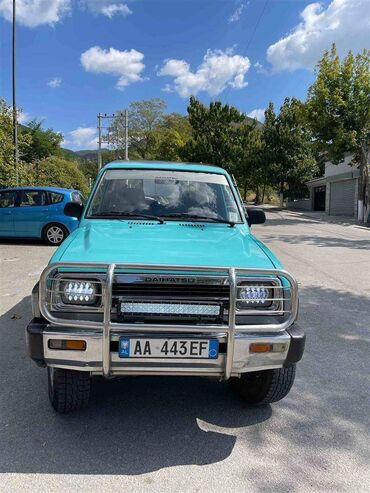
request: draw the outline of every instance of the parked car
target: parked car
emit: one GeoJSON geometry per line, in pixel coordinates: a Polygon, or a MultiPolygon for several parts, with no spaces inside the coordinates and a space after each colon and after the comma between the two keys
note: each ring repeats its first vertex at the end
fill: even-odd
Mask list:
{"type": "Polygon", "coordinates": [[[226,171],[215,166],[146,162],[112,162],[102,169],[86,207],[79,202],[67,203],[64,212],[81,221],[80,225],[54,254],[33,291],[33,318],[26,330],[30,357],[39,365],[47,367],[50,402],[56,411],[63,413],[79,409],[88,403],[92,377],[102,375],[107,378],[131,375],[162,375],[205,376],[228,380],[235,391],[249,404],[264,404],[277,401],[286,396],[293,384],[296,364],[303,355],[305,335],[296,322],[298,307],[297,283],[268,248],[252,235],[251,225],[265,222],[264,212],[259,209],[244,210],[235,182],[226,171]]]}
{"type": "Polygon", "coordinates": [[[0,189],[0,237],[37,238],[43,239],[47,244],[55,246],[61,244],[66,237],[78,227],[79,220],[77,218],[68,216],[64,214],[65,205],[69,202],[82,204],[84,199],[80,191],[53,187],[22,187],[20,188],[14,188],[0,189]]]}

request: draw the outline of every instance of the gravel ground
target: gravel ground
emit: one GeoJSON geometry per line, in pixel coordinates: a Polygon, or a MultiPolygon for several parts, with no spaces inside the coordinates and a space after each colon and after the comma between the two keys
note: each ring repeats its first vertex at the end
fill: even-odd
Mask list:
{"type": "Polygon", "coordinates": [[[268,244],[300,283],[300,322],[307,334],[306,353],[298,368],[296,382],[288,397],[276,404],[255,409],[246,407],[231,394],[227,384],[206,379],[141,377],[95,383],[90,408],[72,415],[60,416],[51,411],[47,398],[46,372],[27,358],[23,329],[31,317],[30,292],[54,249],[36,243],[4,241],[0,243],[0,359],[2,367],[0,385],[0,492],[41,492],[81,491],[98,492],[132,491],[251,492],[368,492],[370,488],[369,390],[370,304],[370,233],[368,229],[338,219],[327,223],[319,216],[285,212],[269,212],[267,224],[253,228],[256,236],[268,244]]]}

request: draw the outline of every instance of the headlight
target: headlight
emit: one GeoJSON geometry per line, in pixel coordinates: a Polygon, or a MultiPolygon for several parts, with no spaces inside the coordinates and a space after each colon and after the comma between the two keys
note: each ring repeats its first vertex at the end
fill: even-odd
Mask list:
{"type": "Polygon", "coordinates": [[[275,299],[279,298],[279,290],[272,287],[273,285],[268,281],[264,281],[260,282],[249,282],[239,286],[237,290],[237,300],[236,307],[239,311],[257,308],[265,309],[268,308],[275,309],[278,303],[275,299]]]}
{"type": "Polygon", "coordinates": [[[88,280],[70,280],[66,281],[60,281],[60,289],[61,299],[63,304],[70,305],[96,305],[98,298],[98,284],[88,280]]]}

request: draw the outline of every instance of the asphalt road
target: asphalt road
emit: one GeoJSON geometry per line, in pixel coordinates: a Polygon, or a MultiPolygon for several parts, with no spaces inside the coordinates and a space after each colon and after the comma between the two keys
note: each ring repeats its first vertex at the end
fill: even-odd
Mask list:
{"type": "Polygon", "coordinates": [[[0,243],[0,303],[1,307],[0,330],[0,492],[43,492],[77,491],[100,492],[146,491],[237,492],[370,492],[369,383],[370,361],[370,231],[341,221],[324,222],[301,214],[269,212],[267,225],[255,227],[255,234],[269,245],[300,283],[300,323],[306,330],[308,339],[304,358],[298,368],[296,382],[290,394],[282,402],[256,409],[247,407],[231,394],[227,384],[205,379],[133,377],[109,382],[95,381],[90,408],[75,414],[60,416],[54,413],[47,400],[46,373],[27,358],[23,329],[31,317],[30,292],[54,249],[36,243],[7,241],[0,243]]]}

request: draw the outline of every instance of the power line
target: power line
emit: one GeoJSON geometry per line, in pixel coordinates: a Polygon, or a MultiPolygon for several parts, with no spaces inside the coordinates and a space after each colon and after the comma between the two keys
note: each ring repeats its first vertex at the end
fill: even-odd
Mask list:
{"type": "Polygon", "coordinates": [[[249,40],[246,46],[246,51],[248,50],[253,40],[255,34],[264,15],[268,4],[269,2],[269,0],[265,0],[265,2],[253,30],[249,40]]]}
{"type": "MultiPolygon", "coordinates": [[[[250,37],[247,43],[245,50],[245,51],[248,56],[248,51],[256,33],[260,23],[266,11],[267,6],[270,0],[265,0],[263,7],[257,20],[255,24],[250,37]]],[[[230,91],[230,86],[228,85],[223,92],[224,99],[230,91]]],[[[227,96],[226,99],[227,101],[227,96]]]]}

